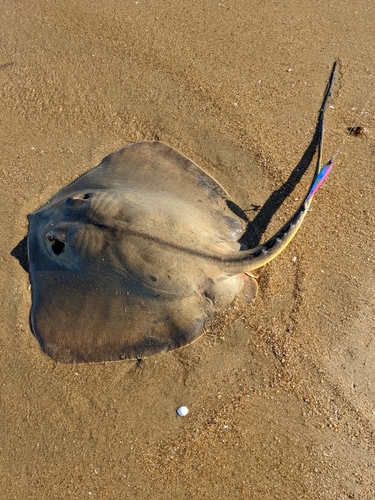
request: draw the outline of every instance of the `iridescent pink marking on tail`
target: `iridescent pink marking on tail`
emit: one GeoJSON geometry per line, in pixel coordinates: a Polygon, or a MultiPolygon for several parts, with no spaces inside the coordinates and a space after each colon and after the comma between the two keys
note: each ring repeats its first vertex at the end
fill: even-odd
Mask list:
{"type": "Polygon", "coordinates": [[[306,198],[306,201],[308,201],[313,197],[316,192],[325,181],[329,174],[332,168],[334,163],[334,159],[331,159],[327,164],[323,166],[311,188],[306,198]]]}

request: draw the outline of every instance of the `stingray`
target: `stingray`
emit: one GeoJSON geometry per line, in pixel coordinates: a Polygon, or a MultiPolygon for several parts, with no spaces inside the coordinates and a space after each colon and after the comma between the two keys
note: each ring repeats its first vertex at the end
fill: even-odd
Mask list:
{"type": "Polygon", "coordinates": [[[311,186],[301,205],[288,222],[270,239],[254,248],[244,248],[239,241],[245,230],[243,220],[230,210],[226,191],[202,169],[182,154],[161,142],[143,142],[132,144],[108,156],[97,166],[63,189],[44,205],[29,215],[28,247],[32,296],[31,327],[43,350],[54,360],[65,363],[110,361],[141,358],[163,351],[175,349],[191,343],[203,333],[218,311],[229,305],[239,293],[244,293],[248,301],[254,300],[257,292],[256,270],[268,263],[286,247],[299,229],[310,205],[313,196],[332,168],[333,159],[320,169],[320,162],[323,128],[322,121],[317,164],[311,186]]]}

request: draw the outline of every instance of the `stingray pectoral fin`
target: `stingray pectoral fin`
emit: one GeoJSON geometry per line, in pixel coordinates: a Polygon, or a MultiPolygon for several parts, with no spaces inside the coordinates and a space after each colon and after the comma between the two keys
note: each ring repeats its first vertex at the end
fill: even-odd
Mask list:
{"type": "Polygon", "coordinates": [[[334,157],[317,173],[313,180],[310,188],[302,204],[296,212],[280,231],[279,231],[265,243],[247,251],[237,253],[224,259],[226,270],[229,273],[236,273],[245,272],[250,274],[252,270],[258,269],[271,261],[284,250],[291,241],[301,226],[304,218],[305,217],[314,195],[324,182],[332,169],[334,162],[334,157]]]}

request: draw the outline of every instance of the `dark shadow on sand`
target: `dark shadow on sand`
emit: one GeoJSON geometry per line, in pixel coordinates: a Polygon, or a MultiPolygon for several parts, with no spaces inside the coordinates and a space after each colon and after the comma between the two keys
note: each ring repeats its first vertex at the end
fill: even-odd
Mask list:
{"type": "MultiPolygon", "coordinates": [[[[317,157],[315,171],[316,176],[321,166],[325,111],[330,96],[337,69],[337,61],[333,65],[330,77],[326,87],[314,134],[311,141],[300,160],[292,172],[287,180],[280,188],[273,192],[253,220],[249,222],[247,217],[243,217],[244,211],[231,202],[228,203],[229,208],[240,217],[248,221],[247,228],[239,241],[244,247],[253,248],[259,245],[262,236],[269,224],[273,216],[297,185],[313,160],[315,152],[317,151],[317,157]]],[[[258,208],[253,206],[252,211],[258,208]]]]}
{"type": "MultiPolygon", "coordinates": [[[[312,161],[317,148],[320,131],[320,123],[318,123],[313,137],[305,152],[285,183],[279,188],[272,193],[264,204],[259,210],[254,219],[250,222],[243,210],[238,207],[234,207],[232,202],[228,203],[229,208],[239,216],[248,222],[245,232],[238,242],[249,248],[253,248],[259,245],[262,236],[271,221],[272,218],[284,202],[297,186],[310,165],[312,161]]],[[[252,209],[257,211],[257,206],[252,209]]]]}
{"type": "Polygon", "coordinates": [[[28,252],[27,248],[28,236],[26,235],[13,249],[11,252],[11,256],[15,257],[19,262],[23,269],[28,273],[29,273],[29,267],[28,252]]]}

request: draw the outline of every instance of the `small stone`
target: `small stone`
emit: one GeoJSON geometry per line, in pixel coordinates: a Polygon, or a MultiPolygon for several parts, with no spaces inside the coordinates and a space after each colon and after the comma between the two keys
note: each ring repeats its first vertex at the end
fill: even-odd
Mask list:
{"type": "Polygon", "coordinates": [[[182,406],[177,409],[177,414],[182,417],[186,416],[189,412],[189,410],[186,406],[182,406]]]}

